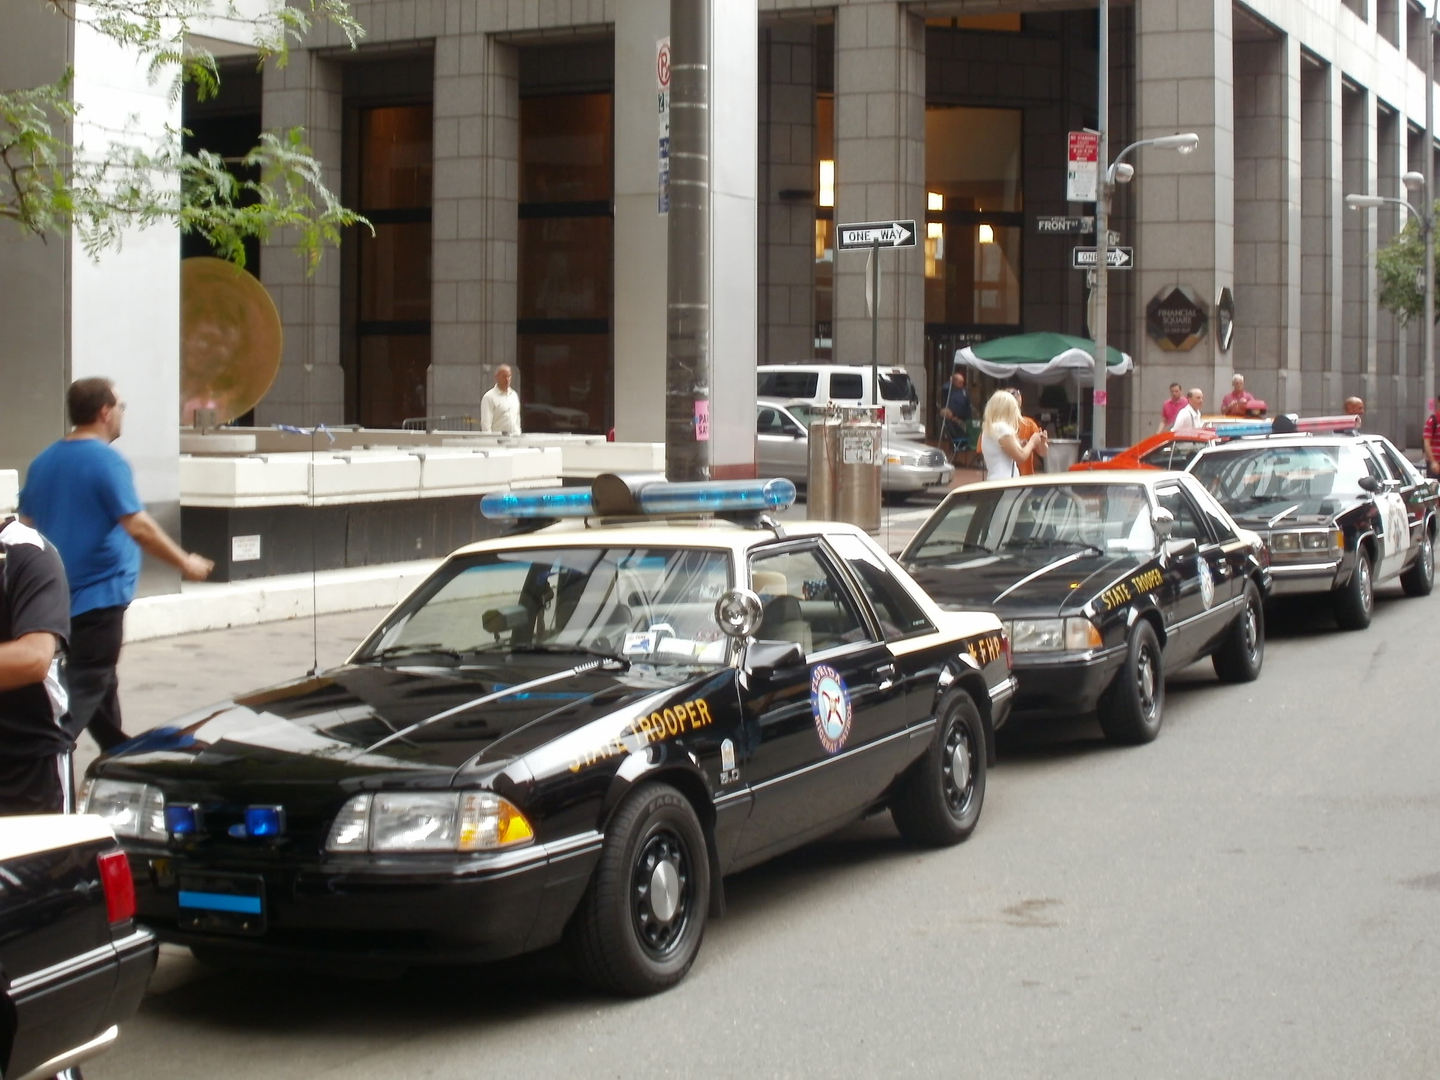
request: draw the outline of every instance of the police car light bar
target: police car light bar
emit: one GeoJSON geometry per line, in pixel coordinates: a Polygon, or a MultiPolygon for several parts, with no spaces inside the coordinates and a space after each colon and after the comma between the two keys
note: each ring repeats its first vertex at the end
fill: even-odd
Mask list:
{"type": "Polygon", "coordinates": [[[641,515],[650,516],[717,513],[760,513],[783,510],[791,505],[797,496],[794,483],[784,478],[748,480],[672,483],[646,476],[597,476],[594,488],[568,488],[486,494],[481,500],[482,515],[492,519],[546,519],[641,515]]]}
{"type": "Polygon", "coordinates": [[[481,500],[481,514],[490,519],[525,518],[573,518],[593,516],[595,512],[590,487],[569,487],[565,488],[512,492],[498,492],[485,495],[481,500]]]}
{"type": "Polygon", "coordinates": [[[1290,413],[1270,419],[1247,422],[1216,424],[1211,429],[1218,438],[1225,439],[1245,436],[1307,432],[1317,433],[1354,431],[1358,428],[1360,418],[1352,415],[1326,416],[1301,419],[1290,413]]]}
{"type": "Polygon", "coordinates": [[[1271,434],[1272,430],[1272,421],[1264,420],[1255,422],[1218,425],[1210,429],[1219,439],[1226,439],[1243,436],[1271,434]]]}
{"type": "Polygon", "coordinates": [[[796,486],[787,479],[776,478],[767,480],[745,480],[678,483],[651,483],[639,490],[640,511],[645,514],[763,512],[783,510],[791,505],[796,497],[796,486]]]}

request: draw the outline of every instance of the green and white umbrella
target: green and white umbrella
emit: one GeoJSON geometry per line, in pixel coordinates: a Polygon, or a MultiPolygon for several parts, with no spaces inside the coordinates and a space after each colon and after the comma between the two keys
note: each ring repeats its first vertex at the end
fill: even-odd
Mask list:
{"type": "MultiPolygon", "coordinates": [[[[1040,385],[1051,385],[1074,379],[1084,386],[1092,382],[1094,342],[1087,338],[1051,332],[1037,332],[1005,337],[958,350],[955,356],[955,366],[965,365],[997,379],[1007,379],[1020,375],[1040,385]]],[[[1107,347],[1107,376],[1128,374],[1134,366],[1130,356],[1113,347],[1107,347]]]]}

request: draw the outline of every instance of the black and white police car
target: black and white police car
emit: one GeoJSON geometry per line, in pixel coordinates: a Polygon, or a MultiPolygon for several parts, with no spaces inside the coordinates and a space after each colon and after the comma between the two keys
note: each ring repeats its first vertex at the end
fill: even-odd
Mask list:
{"type": "Polygon", "coordinates": [[[612,992],[643,995],[673,985],[691,968],[709,918],[724,911],[723,878],[885,807],[903,834],[921,845],[949,845],[968,838],[980,817],[995,732],[1007,719],[1013,687],[1007,638],[993,614],[943,611],[860,529],[839,523],[774,521],[795,496],[789,480],[679,484],[606,476],[590,487],[486,496],[484,513],[521,522],[516,534],[463,547],[389,614],[343,666],[200,710],[118,749],[92,766],[86,805],[113,825],[131,858],[141,920],[200,956],[440,963],[498,958],[565,941],[582,975],[612,992]]]}

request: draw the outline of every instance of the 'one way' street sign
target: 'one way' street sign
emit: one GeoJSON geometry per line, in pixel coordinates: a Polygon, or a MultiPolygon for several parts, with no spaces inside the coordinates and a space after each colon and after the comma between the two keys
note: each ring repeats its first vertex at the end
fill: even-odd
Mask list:
{"type": "Polygon", "coordinates": [[[916,222],[912,220],[900,221],[874,222],[842,224],[837,227],[839,237],[838,250],[849,250],[869,248],[875,245],[888,248],[911,247],[916,246],[916,222]]]}
{"type": "MultiPolygon", "coordinates": [[[[1106,265],[1109,270],[1132,270],[1134,261],[1133,247],[1108,247],[1106,265]]],[[[1073,247],[1072,252],[1072,269],[1091,269],[1097,266],[1097,247],[1073,247]]]]}

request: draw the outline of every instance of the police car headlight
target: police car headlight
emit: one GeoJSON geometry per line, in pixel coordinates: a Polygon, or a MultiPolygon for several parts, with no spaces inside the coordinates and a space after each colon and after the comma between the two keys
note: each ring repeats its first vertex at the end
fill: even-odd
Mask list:
{"type": "Polygon", "coordinates": [[[1343,532],[1331,530],[1306,532],[1301,534],[1301,546],[1304,551],[1324,551],[1338,547],[1343,547],[1343,532]]]}
{"type": "Polygon", "coordinates": [[[117,835],[143,840],[164,843],[168,837],[164,816],[164,795],[158,788],[146,784],[98,778],[87,782],[83,798],[83,812],[97,815],[104,819],[117,835]]]}
{"type": "Polygon", "coordinates": [[[328,851],[390,853],[494,850],[532,841],[535,833],[525,816],[509,801],[491,792],[393,792],[358,795],[347,801],[333,823],[326,846],[328,851]]]}
{"type": "Polygon", "coordinates": [[[1300,538],[1297,532],[1278,532],[1271,534],[1270,541],[1271,550],[1278,554],[1294,552],[1300,550],[1300,538]]]}
{"type": "Polygon", "coordinates": [[[1102,641],[1099,631],[1089,619],[1081,617],[1046,619],[1018,619],[1007,623],[1014,652],[1041,652],[1082,651],[1100,646],[1102,641]]]}

